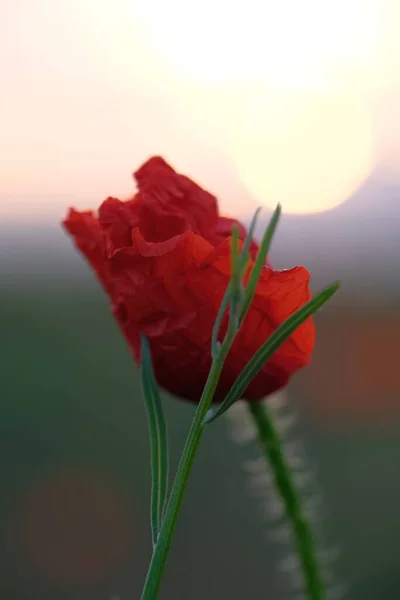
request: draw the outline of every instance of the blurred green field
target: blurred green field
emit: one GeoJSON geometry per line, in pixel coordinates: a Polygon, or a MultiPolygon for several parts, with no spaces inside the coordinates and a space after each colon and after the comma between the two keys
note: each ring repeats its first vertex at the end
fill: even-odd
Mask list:
{"type": "MultiPolygon", "coordinates": [[[[109,313],[107,303],[96,284],[79,285],[69,281],[62,286],[24,286],[9,290],[0,301],[1,426],[0,563],[1,597],[22,600],[107,600],[117,592],[121,600],[138,599],[150,553],[148,506],[150,489],[149,458],[145,413],[140,391],[138,372],[109,313]]],[[[277,600],[295,597],[287,576],[276,569],[280,551],[268,538],[269,525],[264,518],[259,501],[249,493],[243,466],[245,459],[256,455],[255,447],[234,445],[227,434],[227,423],[222,420],[208,430],[195,463],[160,597],[172,600],[183,598],[215,600],[254,598],[277,600]]],[[[310,459],[320,465],[319,480],[324,494],[327,517],[322,524],[329,546],[338,544],[342,551],[335,565],[336,580],[351,585],[347,597],[353,600],[397,600],[400,596],[399,558],[400,554],[400,480],[397,469],[400,458],[400,423],[351,429],[314,420],[300,398],[300,426],[295,436],[304,438],[310,459]]],[[[194,408],[165,396],[174,468],[194,408]]],[[[291,402],[296,403],[296,380],[290,388],[291,402]]]]}

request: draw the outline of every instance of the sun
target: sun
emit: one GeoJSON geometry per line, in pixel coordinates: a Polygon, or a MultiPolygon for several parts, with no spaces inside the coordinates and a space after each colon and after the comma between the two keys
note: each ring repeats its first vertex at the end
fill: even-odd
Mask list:
{"type": "MultiPolygon", "coordinates": [[[[234,163],[239,177],[257,203],[273,207],[280,201],[286,212],[306,213],[329,210],[345,201],[367,178],[375,163],[374,118],[365,101],[365,89],[381,88],[383,80],[397,69],[397,61],[388,59],[399,46],[393,35],[399,11],[397,0],[338,0],[331,2],[316,0],[251,0],[233,2],[228,0],[205,0],[195,4],[182,0],[120,0],[110,12],[110,2],[95,5],[93,0],[87,0],[94,7],[90,24],[103,46],[108,60],[122,65],[124,75],[128,80],[132,73],[155,85],[163,103],[163,89],[167,88],[170,98],[175,94],[182,111],[182,123],[190,125],[191,135],[195,137],[197,122],[208,126],[197,131],[200,145],[207,129],[208,143],[234,163]],[[213,97],[213,102],[202,100],[213,97]]],[[[243,199],[244,210],[249,200],[243,199]]]]}
{"type": "Polygon", "coordinates": [[[365,64],[376,68],[376,58],[382,45],[383,25],[387,14],[381,5],[391,1],[339,0],[333,3],[324,3],[319,0],[268,0],[231,3],[226,0],[206,0],[195,6],[182,0],[172,0],[164,4],[154,0],[137,0],[135,11],[143,21],[149,50],[160,66],[182,80],[195,82],[199,87],[233,85],[246,87],[253,96],[237,113],[233,122],[229,124],[228,146],[224,149],[235,163],[239,176],[257,202],[273,208],[280,201],[286,212],[307,213],[331,209],[346,200],[367,177],[373,165],[374,153],[371,117],[367,108],[348,82],[365,72],[365,64]]]}
{"type": "Polygon", "coordinates": [[[270,87],[256,97],[247,107],[242,119],[237,125],[232,136],[231,154],[243,182],[259,202],[271,208],[280,202],[285,212],[294,213],[310,213],[332,209],[347,199],[367,177],[373,167],[374,149],[370,114],[358,97],[346,90],[308,85],[301,86],[270,87]]]}

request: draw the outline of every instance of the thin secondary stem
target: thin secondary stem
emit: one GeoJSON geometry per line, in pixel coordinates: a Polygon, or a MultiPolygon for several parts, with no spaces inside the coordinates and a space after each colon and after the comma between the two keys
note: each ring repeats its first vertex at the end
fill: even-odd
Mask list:
{"type": "Polygon", "coordinates": [[[317,556],[317,552],[311,527],[305,516],[300,496],[295,486],[290,466],[284,454],[283,445],[268,407],[265,402],[247,403],[257,429],[259,437],[259,442],[272,471],[276,487],[284,504],[287,517],[291,524],[294,540],[302,570],[308,600],[323,600],[325,596],[325,588],[323,583],[317,556]]]}
{"type": "Polygon", "coordinates": [[[204,419],[212,401],[226,357],[234,338],[235,332],[234,326],[230,324],[227,334],[218,354],[214,359],[202,396],[194,416],[176,474],[158,539],[155,546],[142,593],[141,600],[155,600],[158,593],[177,521],[184,493],[191,470],[196,452],[204,430],[204,419]]]}

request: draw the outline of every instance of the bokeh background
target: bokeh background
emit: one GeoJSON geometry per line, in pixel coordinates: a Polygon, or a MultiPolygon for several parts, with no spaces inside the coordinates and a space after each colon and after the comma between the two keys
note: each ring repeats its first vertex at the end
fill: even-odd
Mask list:
{"type": "MultiPolygon", "coordinates": [[[[264,225],[278,200],[285,211],[274,245],[271,260],[281,268],[303,263],[311,270],[314,290],[338,278],[344,282],[340,293],[317,318],[317,345],[312,366],[297,376],[287,390],[288,402],[300,413],[293,439],[304,440],[311,463],[317,463],[327,516],[322,525],[328,546],[342,549],[334,567],[337,583],[348,583],[350,600],[397,600],[400,596],[400,476],[400,384],[398,363],[400,355],[400,40],[400,8],[397,0],[267,0],[186,2],[175,0],[0,0],[0,468],[0,597],[18,600],[101,600],[138,598],[151,551],[148,518],[150,483],[146,421],[137,370],[111,317],[103,293],[59,226],[68,206],[93,209],[108,195],[125,197],[134,192],[131,172],[151,154],[159,154],[219,196],[221,210],[248,221],[256,205],[264,205],[264,225]]],[[[233,443],[229,423],[221,419],[208,432],[195,463],[160,598],[224,599],[263,598],[278,600],[293,597],[292,583],[278,569],[280,549],[270,539],[271,526],[249,488],[243,465],[256,456],[255,446],[233,443]]],[[[165,396],[174,467],[194,408],[165,396]]]]}

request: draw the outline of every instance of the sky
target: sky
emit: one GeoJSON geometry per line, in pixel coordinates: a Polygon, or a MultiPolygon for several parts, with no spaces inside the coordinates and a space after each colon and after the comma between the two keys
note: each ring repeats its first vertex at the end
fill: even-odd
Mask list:
{"type": "Polygon", "coordinates": [[[250,214],[258,204],[273,208],[279,200],[287,213],[311,213],[334,208],[354,194],[378,167],[391,179],[400,173],[400,41],[398,34],[400,7],[397,0],[339,0],[335,1],[298,0],[230,2],[226,0],[207,0],[196,5],[178,0],[0,0],[1,93],[0,98],[0,219],[57,222],[71,203],[78,208],[95,207],[108,195],[126,197],[135,191],[131,173],[150,155],[161,154],[179,171],[191,176],[220,197],[221,211],[240,216],[250,214]]]}

